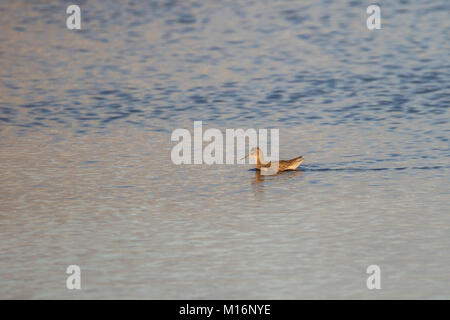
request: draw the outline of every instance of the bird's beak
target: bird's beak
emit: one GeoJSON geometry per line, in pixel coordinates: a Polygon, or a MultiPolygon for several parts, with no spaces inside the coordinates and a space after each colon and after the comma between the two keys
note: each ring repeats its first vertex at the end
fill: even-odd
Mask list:
{"type": "Polygon", "coordinates": [[[249,155],[251,154],[249,154],[247,155],[240,160],[243,160],[249,158],[249,155]]]}

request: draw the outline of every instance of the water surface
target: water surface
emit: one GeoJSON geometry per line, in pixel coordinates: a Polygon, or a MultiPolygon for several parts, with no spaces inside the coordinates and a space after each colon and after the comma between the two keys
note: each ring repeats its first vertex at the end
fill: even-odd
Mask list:
{"type": "Polygon", "coordinates": [[[192,298],[242,299],[317,298],[449,298],[450,233],[449,200],[449,87],[450,79],[448,1],[403,1],[382,3],[382,30],[368,31],[365,24],[368,1],[275,1],[221,2],[217,1],[81,2],[82,31],[69,31],[65,26],[66,1],[28,1],[0,2],[0,297],[41,299],[134,298],[167,299],[192,298]],[[271,177],[261,177],[247,165],[174,165],[170,160],[171,132],[177,128],[192,129],[193,121],[202,121],[205,128],[280,128],[280,158],[306,157],[300,170],[271,177]],[[67,265],[78,264],[82,271],[82,291],[70,291],[65,288],[67,265]],[[368,291],[366,266],[378,264],[382,272],[382,290],[368,291]]]}

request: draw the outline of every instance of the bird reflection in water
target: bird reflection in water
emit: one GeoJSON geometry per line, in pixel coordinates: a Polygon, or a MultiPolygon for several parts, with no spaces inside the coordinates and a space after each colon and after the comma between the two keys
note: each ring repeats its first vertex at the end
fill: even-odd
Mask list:
{"type": "Polygon", "coordinates": [[[292,178],[301,176],[303,171],[301,170],[296,170],[284,171],[279,173],[275,175],[267,175],[261,174],[261,170],[255,170],[255,172],[254,177],[251,178],[251,182],[253,190],[255,193],[255,195],[263,193],[264,189],[264,181],[275,181],[275,179],[287,180],[292,178]]]}

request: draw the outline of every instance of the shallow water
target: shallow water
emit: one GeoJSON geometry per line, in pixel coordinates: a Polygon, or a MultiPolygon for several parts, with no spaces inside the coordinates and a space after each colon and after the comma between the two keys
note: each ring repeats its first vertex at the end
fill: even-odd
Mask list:
{"type": "Polygon", "coordinates": [[[448,267],[450,263],[449,165],[449,42],[448,1],[405,1],[381,3],[382,30],[368,31],[365,10],[371,1],[249,1],[244,3],[207,1],[119,2],[81,1],[82,31],[66,30],[65,1],[1,1],[0,6],[0,238],[0,298],[163,298],[367,298],[450,298],[448,267]],[[306,158],[298,171],[267,177],[260,177],[249,165],[175,165],[170,161],[171,132],[177,128],[192,129],[193,122],[202,120],[205,128],[280,128],[280,157],[284,159],[302,155],[306,158]],[[66,290],[66,270],[72,263],[82,267],[82,291],[66,290]],[[366,289],[366,267],[373,264],[381,266],[382,290],[366,289]]]}

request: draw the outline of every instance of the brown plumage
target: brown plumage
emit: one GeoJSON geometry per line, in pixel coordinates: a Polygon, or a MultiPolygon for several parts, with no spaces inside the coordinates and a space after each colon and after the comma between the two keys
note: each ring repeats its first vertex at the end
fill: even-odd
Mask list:
{"type": "Polygon", "coordinates": [[[264,159],[263,153],[259,147],[257,147],[252,149],[250,153],[243,158],[256,158],[255,168],[258,170],[270,172],[276,173],[288,170],[295,170],[303,161],[303,157],[301,156],[294,158],[290,160],[282,160],[274,162],[265,162],[264,159]]]}

